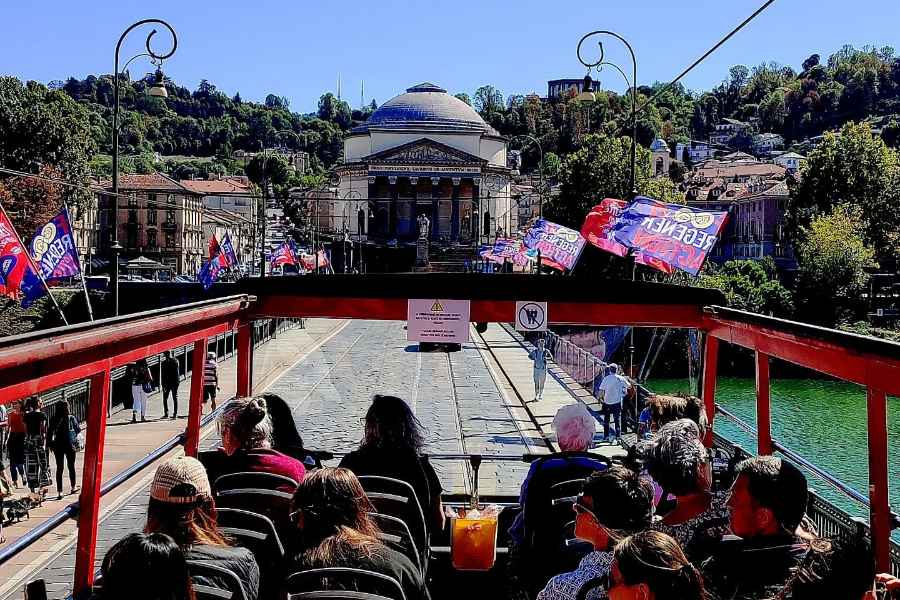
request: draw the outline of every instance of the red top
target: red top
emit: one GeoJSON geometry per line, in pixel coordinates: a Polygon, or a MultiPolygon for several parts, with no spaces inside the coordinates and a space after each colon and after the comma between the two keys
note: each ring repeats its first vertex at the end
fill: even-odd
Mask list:
{"type": "MultiPolygon", "coordinates": [[[[251,472],[258,471],[267,472],[288,477],[299,483],[305,475],[306,470],[303,463],[291,457],[270,448],[258,448],[250,450],[239,450],[222,461],[222,466],[226,468],[229,473],[247,471],[251,472]]],[[[210,472],[210,480],[215,481],[215,476],[210,472]]],[[[294,489],[285,489],[288,493],[293,493],[294,489]]]]}
{"type": "Polygon", "coordinates": [[[22,413],[16,412],[8,412],[8,425],[10,433],[26,433],[26,428],[22,418],[23,417],[22,413]]]}

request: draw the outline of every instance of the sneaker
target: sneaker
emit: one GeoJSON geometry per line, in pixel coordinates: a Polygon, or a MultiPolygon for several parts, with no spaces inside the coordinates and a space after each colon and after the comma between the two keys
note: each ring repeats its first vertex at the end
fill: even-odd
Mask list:
{"type": "Polygon", "coordinates": [[[132,423],[136,423],[137,421],[137,412],[133,413],[132,423]]]}
{"type": "Polygon", "coordinates": [[[163,417],[164,419],[169,417],[168,413],[166,413],[168,412],[164,413],[163,417]]]}
{"type": "Polygon", "coordinates": [[[63,498],[62,494],[60,493],[59,493],[56,499],[58,500],[62,500],[63,498]]]}
{"type": "Polygon", "coordinates": [[[146,422],[146,418],[142,416],[141,419],[142,424],[144,422],[146,422]]]}
{"type": "Polygon", "coordinates": [[[81,488],[79,487],[81,486],[74,486],[71,490],[70,494],[71,493],[73,495],[79,492],[81,488]]]}
{"type": "Polygon", "coordinates": [[[173,414],[171,417],[171,420],[175,420],[177,419],[177,415],[173,414]]]}

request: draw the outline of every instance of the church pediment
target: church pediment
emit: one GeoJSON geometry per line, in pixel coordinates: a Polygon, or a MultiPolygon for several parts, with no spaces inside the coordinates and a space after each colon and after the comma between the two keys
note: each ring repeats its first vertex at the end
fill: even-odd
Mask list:
{"type": "Polygon", "coordinates": [[[377,162],[381,163],[390,162],[417,163],[439,162],[452,163],[486,163],[487,161],[479,157],[427,138],[414,141],[370,155],[360,160],[367,162],[377,162]]]}

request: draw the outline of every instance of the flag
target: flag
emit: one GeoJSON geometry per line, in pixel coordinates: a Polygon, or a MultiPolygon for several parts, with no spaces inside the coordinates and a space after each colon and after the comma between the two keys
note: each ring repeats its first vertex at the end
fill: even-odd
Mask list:
{"type": "Polygon", "coordinates": [[[544,264],[563,270],[572,270],[582,251],[586,240],[579,232],[540,218],[529,230],[524,241],[524,246],[540,254],[544,264]]]}
{"type": "Polygon", "coordinates": [[[0,293],[14,300],[19,300],[19,288],[28,267],[28,258],[15,232],[12,224],[6,216],[5,212],[0,212],[0,293]]]}
{"type": "Polygon", "coordinates": [[[478,252],[480,257],[485,260],[495,263],[499,264],[503,264],[504,259],[493,254],[493,247],[489,246],[482,246],[478,252]]]}
{"type": "Polygon", "coordinates": [[[300,265],[309,271],[312,271],[319,267],[329,266],[330,262],[330,257],[326,251],[320,249],[316,254],[302,253],[300,259],[300,265]],[[317,262],[317,255],[318,257],[318,265],[317,262]]]}
{"type": "MultiPolygon", "coordinates": [[[[48,287],[52,287],[82,272],[67,210],[63,209],[60,213],[43,226],[39,232],[32,238],[30,250],[36,266],[40,271],[48,287]]],[[[20,289],[26,295],[22,300],[22,308],[28,308],[34,302],[48,293],[37,273],[28,265],[20,289]]]]}
{"type": "Polygon", "coordinates": [[[222,249],[214,233],[209,246],[209,258],[214,259],[220,256],[222,252],[222,249]]]}
{"type": "Polygon", "coordinates": [[[270,266],[270,270],[273,270],[276,265],[281,264],[289,264],[296,265],[296,261],[290,246],[287,242],[283,242],[271,253],[270,266]]]}
{"type": "Polygon", "coordinates": [[[617,242],[651,257],[695,275],[699,273],[708,254],[718,239],[719,234],[727,219],[727,212],[706,210],[680,205],[663,203],[644,197],[637,197],[620,214],[612,229],[612,237],[617,242]]]}
{"type": "Polygon", "coordinates": [[[225,265],[229,267],[233,267],[237,266],[237,260],[231,240],[228,234],[226,233],[222,242],[221,247],[225,261],[225,265]]]}
{"type": "Polygon", "coordinates": [[[203,266],[198,274],[198,280],[203,286],[204,290],[208,291],[214,282],[216,282],[224,265],[222,263],[219,257],[208,260],[203,266]]]}
{"type": "MultiPolygon", "coordinates": [[[[628,254],[629,248],[619,243],[613,238],[612,229],[617,222],[619,214],[624,210],[627,204],[624,200],[612,199],[604,199],[600,205],[593,207],[587,216],[581,231],[582,236],[594,246],[618,256],[623,257],[628,254]]],[[[636,264],[641,264],[655,268],[667,274],[673,273],[675,268],[657,258],[635,251],[634,256],[636,264]]]]}

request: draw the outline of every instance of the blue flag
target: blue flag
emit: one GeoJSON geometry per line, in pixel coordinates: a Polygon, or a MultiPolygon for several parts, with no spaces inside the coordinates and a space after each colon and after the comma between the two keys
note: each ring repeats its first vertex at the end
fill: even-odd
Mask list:
{"type": "Polygon", "coordinates": [[[204,290],[208,291],[214,282],[216,282],[219,276],[222,266],[218,257],[207,261],[198,274],[198,280],[203,286],[204,290]]]}
{"type": "Polygon", "coordinates": [[[226,233],[221,244],[221,247],[225,261],[225,265],[229,267],[233,267],[237,266],[237,259],[230,236],[226,233]]]}
{"type": "Polygon", "coordinates": [[[561,270],[572,270],[582,251],[586,240],[579,232],[540,218],[528,231],[524,240],[524,246],[541,254],[543,263],[561,270]]]}
{"type": "MultiPolygon", "coordinates": [[[[31,240],[30,251],[48,286],[52,287],[82,272],[67,210],[63,210],[43,227],[31,240]]],[[[20,289],[24,294],[22,301],[23,308],[27,308],[37,300],[48,293],[36,274],[29,265],[23,278],[20,289]]]]}
{"type": "Polygon", "coordinates": [[[644,197],[638,197],[620,212],[616,222],[610,229],[613,238],[616,242],[692,274],[697,275],[710,251],[718,239],[719,234],[727,219],[728,213],[723,211],[711,211],[680,205],[663,203],[644,197]]]}

